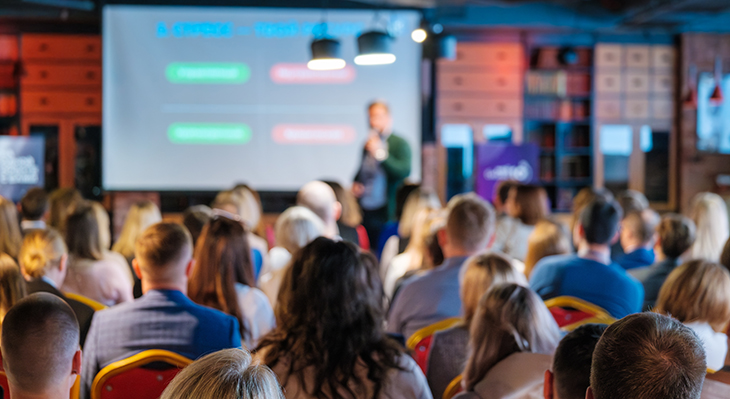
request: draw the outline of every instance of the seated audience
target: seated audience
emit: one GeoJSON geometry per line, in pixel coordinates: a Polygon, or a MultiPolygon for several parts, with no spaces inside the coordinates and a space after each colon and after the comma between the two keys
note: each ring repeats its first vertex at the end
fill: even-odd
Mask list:
{"type": "Polygon", "coordinates": [[[6,198],[0,196],[0,253],[4,253],[17,260],[17,258],[21,243],[22,237],[17,217],[17,210],[13,202],[6,198]]]}
{"type": "Polygon", "coordinates": [[[527,239],[527,252],[525,258],[525,267],[524,274],[529,278],[537,262],[546,257],[556,255],[566,255],[572,253],[572,245],[570,242],[570,236],[562,225],[556,222],[547,219],[543,219],[536,224],[534,229],[527,239]]]}
{"type": "Polygon", "coordinates": [[[84,201],[79,191],[74,188],[58,188],[49,195],[49,206],[48,225],[63,234],[65,234],[65,225],[68,215],[73,212],[74,209],[84,201]]]}
{"type": "MultiPolygon", "coordinates": [[[[622,192],[617,196],[616,200],[620,207],[624,218],[631,214],[638,212],[641,212],[649,208],[650,205],[648,200],[644,194],[635,190],[628,189],[622,192]]],[[[625,253],[620,241],[611,246],[611,258],[615,261],[626,254],[625,253]]]]}
{"type": "Polygon", "coordinates": [[[41,187],[35,187],[28,190],[19,203],[20,213],[22,218],[21,223],[21,229],[24,235],[30,230],[39,229],[45,229],[47,225],[45,221],[48,215],[49,206],[48,195],[41,187]]]}
{"type": "Polygon", "coordinates": [[[341,206],[341,213],[340,217],[337,221],[337,225],[340,237],[344,240],[355,244],[362,247],[361,242],[361,238],[357,230],[358,227],[361,227],[362,219],[362,214],[356,199],[349,190],[345,190],[340,183],[333,181],[322,181],[331,187],[335,194],[336,200],[341,206]]]}
{"type": "Polygon", "coordinates": [[[527,242],[530,235],[539,221],[545,219],[549,213],[547,193],[543,187],[516,184],[510,189],[505,209],[508,217],[502,219],[495,232],[495,241],[492,247],[493,250],[500,251],[520,261],[524,261],[527,253],[527,242]]]}
{"type": "Polygon", "coordinates": [[[2,324],[3,319],[7,312],[20,300],[26,296],[27,290],[26,284],[15,260],[6,254],[0,252],[0,324],[2,324]]]}
{"type": "MultiPolygon", "coordinates": [[[[406,201],[412,192],[420,188],[420,184],[405,183],[396,190],[395,219],[386,222],[380,229],[379,235],[375,235],[375,231],[368,230],[367,235],[375,237],[369,237],[369,240],[376,240],[372,245],[376,255],[379,260],[381,259],[382,252],[388,239],[393,236],[397,236],[399,229],[399,222],[402,217],[406,201]]],[[[353,185],[351,192],[355,197],[355,192],[354,192],[357,181],[353,185]]],[[[358,201],[358,207],[360,204],[358,201]]]]}
{"type": "Polygon", "coordinates": [[[195,250],[195,264],[188,285],[188,296],[196,303],[220,310],[235,317],[238,321],[243,344],[249,348],[255,348],[258,340],[275,326],[275,319],[273,311],[265,294],[255,287],[250,250],[245,229],[242,223],[222,216],[216,216],[204,227],[195,250]]]}
{"type": "MultiPolygon", "coordinates": [[[[137,238],[146,228],[163,220],[159,208],[152,201],[146,200],[135,203],[131,206],[127,214],[118,240],[112,247],[112,251],[123,256],[131,271],[131,263],[134,256],[134,245],[137,238]]],[[[136,299],[142,296],[141,283],[139,279],[134,276],[134,283],[133,294],[136,299]]]]}
{"type": "Polygon", "coordinates": [[[279,216],[275,225],[275,233],[277,245],[269,251],[269,268],[263,271],[258,283],[259,288],[266,294],[272,307],[276,306],[279,291],[283,278],[287,271],[293,255],[316,238],[324,235],[324,225],[320,218],[307,208],[299,206],[295,206],[288,209],[279,216]]]}
{"type": "Polygon", "coordinates": [[[586,391],[590,384],[590,377],[592,358],[595,347],[607,326],[600,324],[588,324],[579,327],[565,336],[560,342],[554,354],[552,369],[545,372],[544,393],[544,399],[585,399],[586,391]]]}
{"type": "Polygon", "coordinates": [[[730,272],[720,265],[700,259],[683,264],[670,273],[660,291],[656,306],[655,312],[668,315],[676,319],[692,329],[700,338],[704,345],[707,358],[707,368],[717,371],[723,368],[728,350],[728,338],[725,332],[730,322],[730,272]]]}
{"type": "Polygon", "coordinates": [[[213,212],[211,208],[205,205],[195,205],[186,209],[183,213],[183,224],[188,230],[192,236],[193,246],[195,247],[203,228],[210,220],[212,218],[213,212]]]}
{"type": "Polygon", "coordinates": [[[495,286],[482,296],[470,329],[470,355],[463,373],[462,386],[466,391],[456,397],[462,399],[495,398],[526,399],[540,396],[543,391],[545,369],[549,369],[552,363],[552,356],[561,338],[560,329],[547,308],[537,295],[528,288],[513,283],[495,286]]]}
{"type": "Polygon", "coordinates": [[[618,257],[615,261],[617,263],[626,270],[649,266],[653,264],[655,260],[655,254],[653,249],[655,237],[655,231],[660,219],[657,213],[650,209],[646,209],[640,212],[634,212],[624,217],[621,223],[620,236],[620,242],[624,255],[618,257]]]}
{"type": "Polygon", "coordinates": [[[727,207],[722,198],[718,195],[713,193],[705,192],[696,195],[692,202],[690,218],[693,220],[696,226],[696,239],[691,248],[683,258],[684,260],[699,259],[704,259],[713,262],[718,262],[720,258],[725,243],[730,237],[730,229],[728,225],[728,216],[727,207]]]}
{"type": "Polygon", "coordinates": [[[116,261],[109,259],[104,259],[104,251],[100,241],[99,226],[92,207],[87,205],[81,205],[67,217],[65,240],[69,251],[68,262],[68,271],[63,283],[61,290],[81,295],[107,306],[112,306],[116,304],[133,300],[132,287],[132,281],[125,266],[120,266],[116,261]]]}
{"type": "Polygon", "coordinates": [[[629,314],[641,311],[643,303],[643,289],[640,283],[628,275],[625,270],[610,260],[610,243],[617,238],[621,211],[615,202],[599,199],[592,202],[584,208],[574,232],[574,237],[578,237],[578,255],[569,255],[553,256],[542,259],[535,267],[530,278],[530,285],[544,300],[560,296],[573,296],[603,308],[615,318],[621,318],[629,314]]]}
{"type": "Polygon", "coordinates": [[[340,203],[337,200],[333,189],[326,184],[320,181],[313,181],[304,185],[297,194],[297,205],[307,208],[319,217],[323,222],[325,229],[324,237],[332,238],[339,237],[339,230],[337,226],[337,221],[340,217],[342,208],[340,203]]]}
{"type": "Polygon", "coordinates": [[[195,304],[186,295],[189,276],[195,263],[192,257],[192,239],[183,226],[171,223],[158,223],[145,230],[135,243],[135,257],[133,264],[135,271],[142,281],[143,296],[135,301],[96,312],[84,347],[83,377],[81,383],[81,399],[88,399],[93,378],[103,367],[144,350],[153,349],[169,350],[191,359],[223,349],[241,347],[241,338],[236,318],[219,311],[195,304]]]}
{"type": "Polygon", "coordinates": [[[678,214],[666,214],[656,228],[656,240],[654,247],[657,263],[648,267],[632,269],[629,273],[643,284],[645,294],[643,310],[650,310],[655,304],[662,285],[668,276],[680,263],[680,258],[692,245],[695,239],[695,226],[691,219],[678,214]]]}
{"type": "Polygon", "coordinates": [[[404,284],[395,297],[389,313],[387,326],[388,332],[409,337],[419,329],[448,318],[461,315],[461,301],[459,297],[459,272],[466,258],[486,249],[494,231],[494,210],[487,202],[473,194],[455,196],[450,202],[446,228],[439,233],[439,241],[445,259],[442,265],[421,275],[415,276],[404,284]]]}
{"type": "Polygon", "coordinates": [[[2,326],[2,361],[7,378],[10,392],[4,394],[15,399],[69,399],[70,391],[81,371],[82,355],[79,346],[79,328],[72,309],[60,298],[48,293],[35,293],[20,301],[7,313],[2,326]]]}
{"type": "Polygon", "coordinates": [[[83,346],[95,311],[87,305],[76,300],[68,298],[59,290],[63,283],[67,274],[67,255],[67,248],[61,236],[56,230],[50,228],[43,230],[32,230],[24,238],[19,257],[19,261],[22,272],[27,281],[27,288],[29,293],[44,292],[56,295],[69,304],[74,312],[79,323],[80,329],[80,345],[83,346]]]}
{"type": "Polygon", "coordinates": [[[591,371],[591,384],[586,395],[586,399],[609,399],[613,398],[632,399],[666,398],[679,399],[699,399],[706,372],[705,355],[700,341],[692,331],[674,319],[653,313],[633,314],[618,321],[607,328],[594,350],[591,371]]]}
{"type": "Polygon", "coordinates": [[[416,364],[397,342],[387,337],[382,328],[384,315],[382,290],[377,273],[377,261],[368,253],[362,253],[352,244],[319,237],[296,254],[282,285],[277,308],[277,328],[261,341],[256,357],[276,373],[288,399],[331,398],[374,398],[431,399],[431,394],[424,376],[416,364]]]}
{"type": "Polygon", "coordinates": [[[509,180],[500,181],[496,187],[495,186],[494,194],[492,199],[492,203],[495,209],[497,222],[497,227],[503,218],[508,217],[507,213],[506,204],[509,197],[510,190],[519,183],[515,181],[509,180]]]}
{"type": "Polygon", "coordinates": [[[514,283],[526,285],[525,277],[511,265],[511,261],[500,254],[493,252],[487,252],[469,258],[465,263],[463,275],[460,279],[460,293],[464,311],[463,321],[458,325],[452,328],[437,332],[433,336],[429,353],[426,376],[434,398],[441,398],[444,392],[452,380],[462,373],[467,359],[467,347],[469,340],[469,329],[481,297],[493,286],[506,283],[514,283]]]}
{"type": "Polygon", "coordinates": [[[101,248],[102,259],[113,262],[116,265],[127,275],[131,285],[134,281],[133,272],[130,265],[127,261],[121,254],[110,250],[111,246],[111,223],[109,214],[106,208],[98,201],[89,201],[85,203],[91,206],[97,223],[99,235],[99,244],[101,248]]]}
{"type": "Polygon", "coordinates": [[[201,358],[184,368],[170,383],[159,399],[285,399],[275,375],[268,367],[254,364],[249,351],[238,349],[226,349],[205,356],[201,358]]]}
{"type": "Polygon", "coordinates": [[[579,237],[575,234],[575,230],[579,222],[582,211],[587,205],[596,200],[599,199],[609,202],[614,200],[613,194],[608,190],[604,188],[586,187],[579,191],[573,199],[571,210],[570,234],[573,234],[572,241],[576,250],[579,244],[579,237]]]}

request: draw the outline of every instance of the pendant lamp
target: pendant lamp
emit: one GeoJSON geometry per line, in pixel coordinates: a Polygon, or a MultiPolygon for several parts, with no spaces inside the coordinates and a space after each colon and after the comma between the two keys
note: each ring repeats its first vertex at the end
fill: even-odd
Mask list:
{"type": "Polygon", "coordinates": [[[391,64],[395,62],[396,57],[391,50],[391,46],[393,39],[388,33],[381,31],[374,30],[363,33],[357,39],[359,53],[353,61],[358,65],[380,65],[391,64]]]}
{"type": "Polygon", "coordinates": [[[722,83],[722,62],[719,56],[716,56],[715,65],[715,77],[716,85],[714,89],[710,98],[710,104],[717,106],[723,102],[724,98],[721,87],[722,83]]]}
{"type": "Polygon", "coordinates": [[[311,51],[312,55],[311,60],[307,63],[307,67],[311,70],[336,70],[344,68],[347,64],[340,54],[341,50],[340,51],[341,46],[339,41],[331,38],[320,38],[312,41],[311,46],[311,51]]]}

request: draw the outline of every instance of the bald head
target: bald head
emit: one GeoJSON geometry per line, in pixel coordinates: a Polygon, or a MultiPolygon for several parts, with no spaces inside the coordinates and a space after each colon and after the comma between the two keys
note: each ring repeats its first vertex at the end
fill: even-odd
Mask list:
{"type": "Polygon", "coordinates": [[[305,207],[309,209],[317,215],[324,222],[328,229],[328,234],[339,234],[336,230],[336,223],[340,216],[341,210],[341,206],[337,200],[333,189],[325,183],[320,181],[313,181],[304,185],[297,194],[297,205],[305,207]],[[332,231],[333,227],[335,231],[332,231]]]}
{"type": "Polygon", "coordinates": [[[64,392],[68,396],[68,391],[80,370],[79,325],[71,307],[58,297],[47,293],[35,293],[23,299],[10,309],[3,320],[2,329],[2,351],[3,363],[8,379],[13,397],[23,397],[30,395],[54,397],[50,392],[64,392]]]}

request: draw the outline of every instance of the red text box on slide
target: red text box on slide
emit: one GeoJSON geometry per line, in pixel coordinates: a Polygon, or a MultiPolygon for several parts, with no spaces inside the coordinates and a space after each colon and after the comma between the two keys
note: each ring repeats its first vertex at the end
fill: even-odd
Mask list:
{"type": "Polygon", "coordinates": [[[306,64],[286,63],[277,63],[270,70],[270,77],[274,83],[281,84],[346,84],[352,82],[356,76],[356,69],[349,65],[342,69],[327,71],[310,70],[306,64]]]}
{"type": "Polygon", "coordinates": [[[346,144],[350,143],[355,139],[356,133],[353,127],[346,125],[326,125],[304,124],[279,124],[274,127],[272,131],[272,136],[274,141],[281,144],[346,144]]]}

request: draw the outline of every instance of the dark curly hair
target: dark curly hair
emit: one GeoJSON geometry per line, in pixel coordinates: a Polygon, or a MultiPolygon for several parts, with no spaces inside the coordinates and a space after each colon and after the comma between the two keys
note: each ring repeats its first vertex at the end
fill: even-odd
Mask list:
{"type": "Polygon", "coordinates": [[[286,378],[295,377],[309,394],[317,398],[342,399],[341,391],[346,393],[346,397],[362,397],[356,393],[367,391],[366,383],[356,372],[356,368],[366,366],[367,378],[374,385],[373,398],[378,398],[389,369],[401,369],[399,358],[405,353],[396,342],[386,336],[383,330],[384,315],[382,286],[377,274],[377,262],[371,254],[361,252],[352,244],[319,237],[296,254],[282,283],[276,311],[278,327],[263,339],[259,346],[265,363],[272,368],[283,358],[288,359],[288,370],[281,384],[286,385],[286,378]],[[305,371],[308,367],[314,370],[312,382],[305,383],[305,371]]]}

